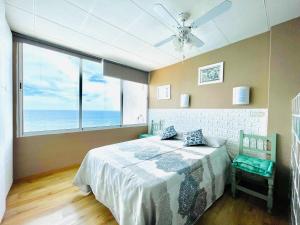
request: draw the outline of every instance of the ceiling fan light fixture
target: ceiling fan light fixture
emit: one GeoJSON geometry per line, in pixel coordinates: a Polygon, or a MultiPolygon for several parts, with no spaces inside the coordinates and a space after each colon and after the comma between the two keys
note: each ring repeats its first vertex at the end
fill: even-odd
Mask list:
{"type": "Polygon", "coordinates": [[[182,51],[183,45],[180,38],[176,37],[173,41],[173,45],[174,45],[176,51],[182,51]]]}
{"type": "Polygon", "coordinates": [[[188,48],[189,50],[193,48],[194,46],[191,40],[189,39],[188,38],[185,44],[187,50],[188,48]]]}

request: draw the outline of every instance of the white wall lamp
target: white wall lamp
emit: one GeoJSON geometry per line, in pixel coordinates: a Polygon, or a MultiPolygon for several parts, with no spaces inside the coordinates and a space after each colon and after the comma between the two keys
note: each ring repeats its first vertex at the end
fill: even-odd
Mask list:
{"type": "Polygon", "coordinates": [[[189,94],[181,94],[180,99],[180,107],[183,108],[188,108],[189,106],[189,94]]]}
{"type": "Polygon", "coordinates": [[[238,87],[234,87],[233,90],[233,100],[232,104],[235,105],[248,105],[250,101],[250,87],[246,86],[242,86],[238,87]]]}

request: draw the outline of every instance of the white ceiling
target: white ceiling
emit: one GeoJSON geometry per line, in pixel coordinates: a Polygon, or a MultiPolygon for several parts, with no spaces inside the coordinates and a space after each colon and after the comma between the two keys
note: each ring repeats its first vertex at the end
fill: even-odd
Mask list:
{"type": "MultiPolygon", "coordinates": [[[[155,14],[153,7],[154,3],[161,2],[175,13],[186,11],[191,13],[190,22],[223,1],[223,0],[95,0],[6,0],[6,14],[11,30],[55,43],[141,69],[149,71],[182,61],[182,54],[175,52],[172,43],[159,48],[152,47],[155,43],[173,34],[173,28],[155,14]]],[[[206,43],[201,49],[194,48],[185,53],[186,59],[238,41],[267,31],[274,25],[291,19],[300,16],[300,0],[231,0],[233,4],[231,9],[210,22],[193,31],[193,33],[206,43]]]]}

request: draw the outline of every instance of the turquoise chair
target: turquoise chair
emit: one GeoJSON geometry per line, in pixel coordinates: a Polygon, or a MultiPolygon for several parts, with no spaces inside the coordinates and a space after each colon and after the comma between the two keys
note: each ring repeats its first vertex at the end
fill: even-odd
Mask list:
{"type": "Polygon", "coordinates": [[[164,121],[162,120],[158,121],[160,122],[154,122],[152,119],[150,127],[150,132],[148,133],[144,133],[139,135],[140,140],[141,138],[145,138],[150,137],[156,135],[163,129],[164,125],[164,121]]]}
{"type": "Polygon", "coordinates": [[[273,134],[269,136],[262,136],[245,134],[241,129],[240,133],[239,154],[235,157],[232,163],[232,184],[231,188],[233,197],[237,196],[236,195],[236,190],[241,191],[264,200],[267,201],[267,206],[269,214],[273,207],[273,192],[275,172],[276,158],[276,141],[277,135],[273,134]],[[268,191],[267,196],[261,193],[245,187],[241,185],[237,181],[237,172],[248,173],[261,177],[267,180],[268,186],[268,191]],[[246,143],[248,140],[248,144],[246,143]]]}

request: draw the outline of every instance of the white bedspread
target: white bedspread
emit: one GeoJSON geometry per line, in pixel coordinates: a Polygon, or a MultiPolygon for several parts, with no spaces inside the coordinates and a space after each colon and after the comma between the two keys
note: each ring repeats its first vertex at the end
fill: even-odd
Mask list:
{"type": "Polygon", "coordinates": [[[176,140],[166,140],[162,141],[157,137],[150,137],[97,148],[89,151],[83,161],[74,181],[75,185],[85,192],[93,192],[97,200],[109,208],[120,225],[186,225],[193,224],[213,202],[223,194],[224,188],[226,182],[229,165],[229,158],[225,146],[218,148],[214,148],[202,146],[192,147],[182,147],[182,141],[176,140]]]}

